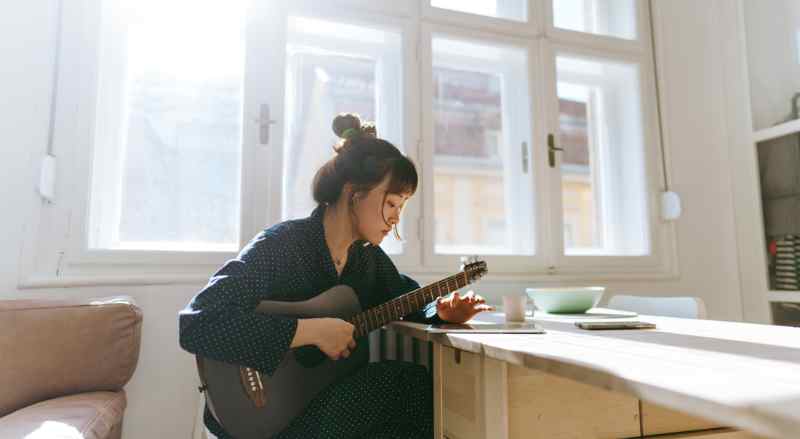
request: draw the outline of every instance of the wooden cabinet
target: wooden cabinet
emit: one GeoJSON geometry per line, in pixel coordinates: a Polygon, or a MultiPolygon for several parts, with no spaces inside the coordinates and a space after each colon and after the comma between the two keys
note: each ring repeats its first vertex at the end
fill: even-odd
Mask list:
{"type": "Polygon", "coordinates": [[[676,411],[642,401],[641,406],[643,436],[671,433],[684,432],[717,428],[721,427],[718,423],[695,417],[676,411]]]}
{"type": "Polygon", "coordinates": [[[755,439],[756,437],[739,431],[724,428],[716,423],[642,401],[629,395],[593,386],[545,372],[511,364],[481,355],[446,346],[434,345],[434,372],[439,378],[435,379],[434,398],[439,407],[437,413],[437,431],[441,437],[452,439],[512,438],[539,439],[599,439],[657,437],[667,439],[755,439]]]}
{"type": "Polygon", "coordinates": [[[713,430],[662,435],[654,436],[643,436],[643,438],[664,439],[759,439],[759,438],[748,433],[732,429],[717,429],[713,430]]]}

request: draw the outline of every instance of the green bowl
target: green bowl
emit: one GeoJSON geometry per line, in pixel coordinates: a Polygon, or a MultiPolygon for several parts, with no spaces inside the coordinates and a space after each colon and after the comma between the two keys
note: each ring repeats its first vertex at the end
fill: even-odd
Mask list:
{"type": "Polygon", "coordinates": [[[532,299],[537,309],[550,313],[584,313],[598,304],[604,293],[605,287],[556,287],[554,288],[526,288],[526,292],[530,299],[532,299]]]}

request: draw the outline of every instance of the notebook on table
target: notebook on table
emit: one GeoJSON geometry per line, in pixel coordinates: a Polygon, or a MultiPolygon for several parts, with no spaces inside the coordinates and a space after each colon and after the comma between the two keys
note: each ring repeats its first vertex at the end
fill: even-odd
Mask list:
{"type": "Polygon", "coordinates": [[[431,324],[425,330],[430,333],[516,333],[539,334],[545,333],[545,329],[531,320],[524,322],[504,322],[500,323],[492,322],[476,322],[460,324],[454,323],[431,324]]]}

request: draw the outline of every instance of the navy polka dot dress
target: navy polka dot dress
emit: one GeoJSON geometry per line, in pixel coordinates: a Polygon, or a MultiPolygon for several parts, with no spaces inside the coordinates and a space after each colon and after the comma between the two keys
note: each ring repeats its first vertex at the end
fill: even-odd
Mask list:
{"type": "MultiPolygon", "coordinates": [[[[325,206],[320,204],[307,218],[284,221],[261,232],[244,247],[236,258],[228,261],[210,279],[208,283],[179,314],[179,343],[184,350],[217,360],[251,367],[269,375],[274,373],[287,351],[296,331],[297,318],[256,313],[255,308],[261,300],[303,300],[311,298],[336,285],[347,284],[355,290],[364,310],[420,287],[416,281],[400,273],[381,248],[358,240],[350,247],[346,264],[340,276],[337,272],[326,244],[322,220],[325,206]]],[[[280,439],[301,438],[432,438],[432,387],[429,374],[424,367],[400,361],[383,361],[369,364],[322,391],[288,427],[274,437],[280,439]]],[[[439,321],[434,301],[421,310],[403,319],[431,323],[439,321]]],[[[230,438],[205,407],[204,421],[209,431],[220,438],[230,438]]]]}

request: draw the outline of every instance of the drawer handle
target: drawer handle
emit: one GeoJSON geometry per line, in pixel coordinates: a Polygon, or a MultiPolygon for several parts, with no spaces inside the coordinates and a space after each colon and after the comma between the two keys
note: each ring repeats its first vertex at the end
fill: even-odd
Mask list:
{"type": "Polygon", "coordinates": [[[454,360],[456,364],[460,364],[461,362],[461,351],[457,349],[455,349],[454,352],[454,360]]]}

